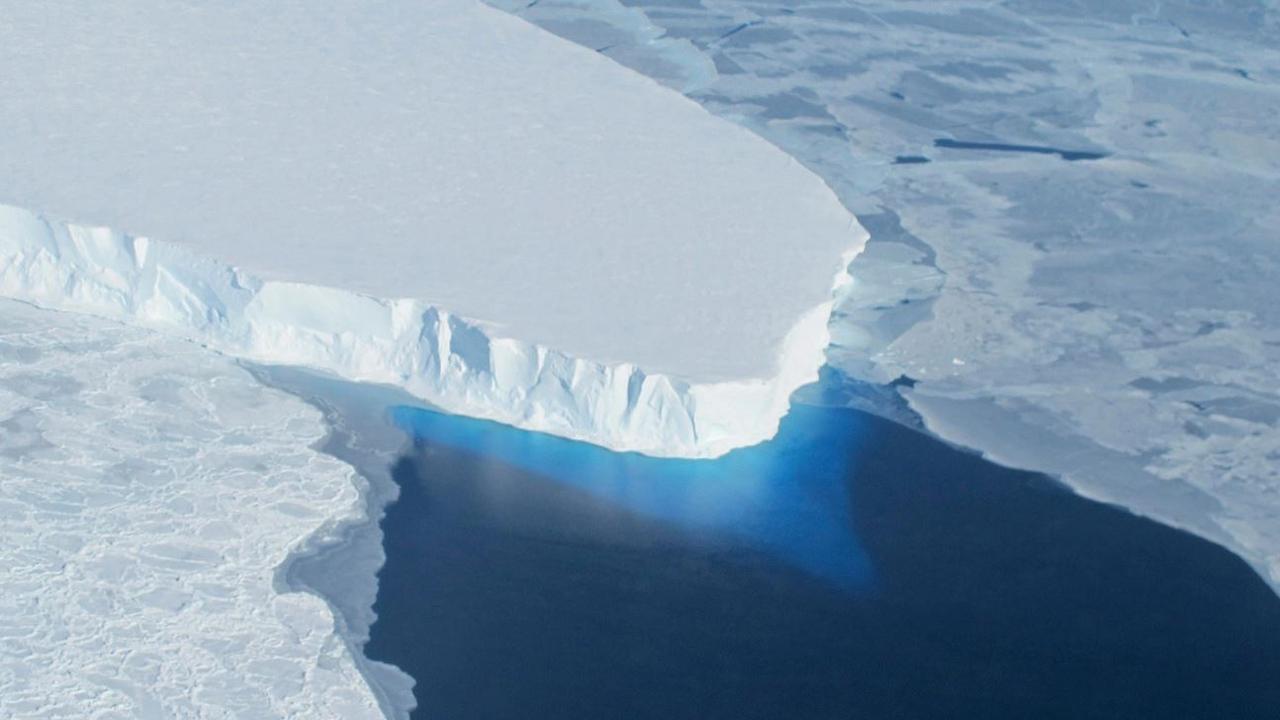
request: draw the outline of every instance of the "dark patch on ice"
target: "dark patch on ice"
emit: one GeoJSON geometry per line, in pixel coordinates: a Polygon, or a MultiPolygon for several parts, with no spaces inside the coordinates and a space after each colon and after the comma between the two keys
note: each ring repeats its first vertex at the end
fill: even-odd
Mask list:
{"type": "Polygon", "coordinates": [[[12,392],[34,400],[46,401],[79,393],[84,388],[84,384],[77,379],[68,375],[49,371],[37,373],[22,373],[11,376],[5,383],[5,388],[12,392]]]}
{"type": "Polygon", "coordinates": [[[903,228],[900,217],[897,213],[883,208],[882,211],[874,214],[858,214],[858,221],[869,234],[868,243],[892,242],[901,244],[918,251],[924,256],[919,264],[923,264],[936,268],[937,255],[932,246],[903,228]]]}
{"type": "Polygon", "coordinates": [[[815,118],[829,121],[833,123],[837,122],[835,118],[831,116],[826,107],[820,103],[817,95],[811,91],[801,88],[782,93],[778,93],[757,98],[753,101],[763,106],[762,117],[772,120],[787,120],[801,118],[815,118]]]}
{"type": "Polygon", "coordinates": [[[1130,382],[1130,386],[1145,391],[1155,393],[1162,393],[1182,391],[1202,387],[1203,383],[1188,378],[1176,377],[1157,380],[1149,377],[1143,377],[1130,382]]]}
{"type": "Polygon", "coordinates": [[[893,164],[920,164],[929,163],[930,159],[924,156],[912,155],[900,155],[895,157],[893,164]]]}
{"type": "Polygon", "coordinates": [[[1097,309],[1101,306],[1094,303],[1086,301],[1081,301],[1079,302],[1073,302],[1066,305],[1066,307],[1073,309],[1080,312],[1085,312],[1097,309]]]}
{"type": "Polygon", "coordinates": [[[6,341],[0,340],[0,359],[7,363],[11,362],[27,364],[33,363],[44,355],[44,351],[40,348],[11,343],[6,341]]]}
{"type": "Polygon", "coordinates": [[[29,457],[36,452],[55,449],[55,445],[47,441],[41,430],[39,420],[35,413],[29,409],[23,409],[6,419],[0,422],[0,455],[18,458],[29,457]]]}
{"type": "Polygon", "coordinates": [[[1209,433],[1197,424],[1190,421],[1184,423],[1184,429],[1188,434],[1201,439],[1209,438],[1209,433]]]}
{"type": "Polygon", "coordinates": [[[757,20],[739,24],[721,35],[718,39],[723,40],[727,39],[749,28],[759,24],[761,21],[757,20]]]}
{"type": "Polygon", "coordinates": [[[1250,397],[1235,396],[1215,399],[1201,402],[1203,409],[1214,414],[1266,425],[1274,425],[1280,421],[1280,406],[1250,397]]]}
{"type": "Polygon", "coordinates": [[[1107,157],[1109,153],[1077,150],[1070,150],[1045,146],[988,142],[964,141],[945,138],[939,138],[934,140],[934,145],[939,148],[961,150],[977,150],[986,151],[1057,155],[1067,161],[1095,160],[1107,157]]]}

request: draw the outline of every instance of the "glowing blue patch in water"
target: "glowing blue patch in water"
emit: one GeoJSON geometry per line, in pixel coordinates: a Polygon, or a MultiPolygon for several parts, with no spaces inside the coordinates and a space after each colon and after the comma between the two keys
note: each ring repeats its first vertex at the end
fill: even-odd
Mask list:
{"type": "Polygon", "coordinates": [[[520,481],[520,471],[572,487],[641,515],[692,529],[712,531],[784,561],[804,571],[849,590],[868,590],[872,579],[872,566],[853,528],[848,479],[864,428],[857,414],[839,409],[794,405],[774,440],[711,460],[677,460],[614,452],[592,445],[484,421],[405,406],[391,408],[392,422],[415,438],[467,451],[492,461],[479,471],[500,475],[486,480],[520,481]]]}

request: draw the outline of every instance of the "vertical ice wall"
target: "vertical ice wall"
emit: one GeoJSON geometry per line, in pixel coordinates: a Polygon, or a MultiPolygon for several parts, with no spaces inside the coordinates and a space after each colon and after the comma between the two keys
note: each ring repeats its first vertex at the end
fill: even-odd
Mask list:
{"type": "Polygon", "coordinates": [[[321,368],[355,379],[397,384],[447,409],[625,449],[666,455],[709,456],[770,437],[793,389],[812,378],[821,363],[833,287],[866,236],[821,180],[776,148],[634,72],[491,8],[466,0],[413,4],[336,3],[321,13],[308,3],[183,5],[147,0],[95,5],[58,1],[6,6],[0,32],[0,126],[0,202],[8,205],[0,231],[0,292],[47,306],[85,311],[165,329],[230,354],[321,368]]]}

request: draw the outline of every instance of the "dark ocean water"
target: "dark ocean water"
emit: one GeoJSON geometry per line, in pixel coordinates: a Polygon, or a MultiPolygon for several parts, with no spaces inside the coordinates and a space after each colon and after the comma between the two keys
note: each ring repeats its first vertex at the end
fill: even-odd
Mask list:
{"type": "Polygon", "coordinates": [[[416,439],[393,469],[402,494],[383,520],[386,553],[367,656],[397,665],[417,680],[418,717],[455,720],[509,718],[786,718],[1280,718],[1280,600],[1242,560],[1209,542],[1071,494],[1046,478],[999,467],[910,430],[854,410],[798,405],[773,441],[709,462],[654,460],[458,417],[401,407],[392,419],[416,439]]]}

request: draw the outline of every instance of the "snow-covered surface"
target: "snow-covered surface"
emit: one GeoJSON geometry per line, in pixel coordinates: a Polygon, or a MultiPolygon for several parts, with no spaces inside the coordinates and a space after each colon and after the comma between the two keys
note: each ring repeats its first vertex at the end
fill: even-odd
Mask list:
{"type": "MultiPolygon", "coordinates": [[[[290,587],[301,588],[323,597],[338,617],[344,638],[362,653],[377,615],[374,610],[379,590],[378,574],[387,560],[381,524],[387,506],[399,497],[400,488],[391,475],[397,461],[403,457],[408,438],[389,424],[388,408],[411,405],[415,400],[401,389],[364,383],[352,383],[330,375],[290,366],[249,366],[256,376],[272,388],[289,392],[322,410],[328,434],[318,449],[352,466],[364,480],[365,515],[350,517],[330,535],[292,557],[281,576],[290,587]]],[[[367,660],[360,665],[366,679],[383,701],[383,709],[390,720],[407,720],[418,703],[413,691],[415,681],[395,666],[367,660]]]]}
{"type": "Polygon", "coordinates": [[[119,231],[115,247],[49,260],[42,267],[73,262],[88,280],[114,281],[127,270],[98,260],[145,261],[163,242],[240,270],[255,303],[254,318],[216,317],[230,300],[193,287],[225,285],[226,270],[189,259],[164,271],[160,289],[143,282],[105,303],[82,294],[63,303],[43,278],[42,296],[26,295],[12,277],[13,264],[30,263],[31,240],[6,223],[0,241],[6,294],[127,318],[138,294],[178,293],[190,313],[256,336],[251,346],[220,341],[208,327],[180,328],[188,317],[143,317],[225,350],[283,362],[306,362],[356,378],[403,383],[446,408],[625,448],[665,454],[714,454],[770,436],[793,388],[814,376],[827,340],[822,323],[843,264],[866,236],[821,180],[779,149],[637,73],[474,0],[403,3],[186,3],[134,0],[118,3],[4,3],[0,8],[0,202],[49,218],[119,231]],[[431,310],[467,320],[448,353],[406,364],[406,353],[430,353],[414,336],[431,310]],[[415,380],[427,364],[458,361],[471,379],[415,380]],[[302,357],[287,350],[298,334],[327,334],[302,357]],[[148,237],[152,251],[137,253],[125,235],[148,237]],[[359,360],[338,355],[361,343],[359,360]]]}
{"type": "Polygon", "coordinates": [[[0,718],[374,718],[383,714],[324,601],[310,594],[285,592],[275,577],[289,553],[326,536],[332,527],[365,512],[353,468],[309,447],[323,435],[319,411],[286,393],[266,388],[233,362],[181,341],[94,318],[45,311],[0,300],[0,650],[0,718]]]}
{"type": "Polygon", "coordinates": [[[904,375],[916,382],[904,395],[933,431],[1008,463],[1058,474],[1077,489],[1215,539],[1240,553],[1280,588],[1280,203],[1280,13],[1273,2],[1190,2],[1186,0],[949,0],[945,2],[737,0],[492,2],[652,76],[775,142],[825,178],[873,237],[850,269],[854,280],[832,323],[831,363],[860,379],[882,384],[904,375]],[[939,147],[938,140],[1041,146],[1043,152],[998,152],[939,147]],[[1069,161],[1049,149],[1101,154],[1101,159],[1069,161]]]}

